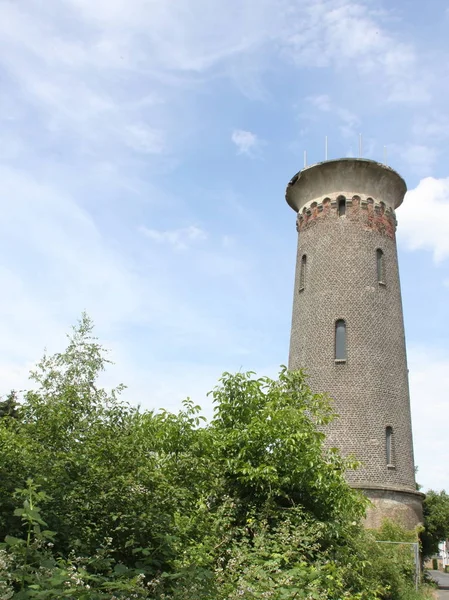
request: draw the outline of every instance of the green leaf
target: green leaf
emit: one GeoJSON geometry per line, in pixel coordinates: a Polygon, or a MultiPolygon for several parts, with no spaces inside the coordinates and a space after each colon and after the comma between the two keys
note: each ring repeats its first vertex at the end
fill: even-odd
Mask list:
{"type": "Polygon", "coordinates": [[[122,575],[128,572],[130,570],[126,566],[120,563],[119,563],[114,566],[114,573],[118,575],[122,575]]]}
{"type": "Polygon", "coordinates": [[[5,543],[9,546],[23,545],[26,543],[25,540],[12,536],[7,535],[5,538],[5,543]]]}

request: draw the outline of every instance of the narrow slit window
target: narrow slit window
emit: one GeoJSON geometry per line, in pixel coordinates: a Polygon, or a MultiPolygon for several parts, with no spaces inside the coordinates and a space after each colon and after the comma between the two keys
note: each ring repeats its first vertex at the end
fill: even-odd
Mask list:
{"type": "Polygon", "coordinates": [[[335,326],[335,360],[346,360],[346,324],[344,320],[337,320],[335,326]]]}
{"type": "Polygon", "coordinates": [[[299,291],[300,291],[304,290],[306,281],[307,258],[307,257],[308,256],[304,255],[303,255],[301,260],[300,273],[299,291]]]}
{"type": "Polygon", "coordinates": [[[377,267],[377,277],[378,283],[383,283],[385,282],[384,271],[384,254],[382,250],[381,249],[377,249],[376,253],[377,267]]]}
{"type": "Polygon", "coordinates": [[[338,199],[338,216],[344,216],[346,213],[346,199],[342,197],[338,199]]]}
{"type": "Polygon", "coordinates": [[[392,465],[393,463],[393,430],[391,426],[387,426],[386,429],[386,459],[387,465],[392,465]]]}

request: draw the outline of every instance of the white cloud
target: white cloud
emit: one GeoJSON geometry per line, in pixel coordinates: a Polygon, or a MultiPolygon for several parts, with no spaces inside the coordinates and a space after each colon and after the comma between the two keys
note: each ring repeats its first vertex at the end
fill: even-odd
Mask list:
{"type": "Polygon", "coordinates": [[[427,138],[433,141],[433,142],[443,140],[449,137],[449,114],[434,112],[429,115],[419,115],[415,120],[413,126],[413,134],[419,138],[427,138]]]}
{"type": "Polygon", "coordinates": [[[439,179],[428,177],[420,181],[416,188],[408,191],[403,204],[398,212],[398,219],[400,223],[398,230],[398,240],[410,250],[430,250],[433,254],[434,260],[438,262],[449,257],[449,178],[439,179]]]}
{"type": "Polygon", "coordinates": [[[329,96],[326,94],[320,94],[322,95],[317,95],[306,98],[309,102],[319,110],[325,112],[330,112],[333,106],[329,96]]]}
{"type": "MultiPolygon", "coordinates": [[[[377,15],[370,11],[372,4],[350,0],[115,0],[62,0],[57,3],[0,2],[0,26],[2,85],[0,92],[1,159],[19,164],[21,169],[0,168],[0,255],[4,258],[0,271],[0,313],[0,373],[3,389],[23,386],[22,377],[47,344],[50,353],[64,346],[66,332],[84,308],[96,320],[99,338],[113,348],[120,378],[130,386],[129,399],[153,406],[171,406],[187,394],[202,397],[223,369],[257,368],[256,353],[273,352],[271,333],[263,334],[269,317],[281,320],[281,310],[253,299],[266,299],[266,271],[278,269],[279,234],[243,203],[231,211],[248,238],[251,233],[270,246],[270,261],[246,256],[237,231],[214,229],[215,239],[197,226],[165,230],[157,219],[164,209],[171,215],[185,209],[182,222],[193,223],[205,206],[170,197],[168,204],[152,176],[164,159],[164,176],[182,153],[182,142],[189,134],[191,155],[202,145],[198,125],[204,121],[202,111],[223,102],[222,79],[230,77],[240,90],[267,102],[280,96],[278,87],[266,94],[265,82],[278,66],[291,68],[289,86],[296,91],[313,68],[325,67],[337,73],[342,86],[370,109],[389,102],[424,102],[432,94],[445,98],[441,85],[431,85],[435,64],[377,15]],[[142,235],[135,235],[137,223],[152,223],[152,228],[141,228],[142,235]],[[360,96],[359,81],[369,86],[367,95],[360,96]]],[[[399,211],[399,234],[410,249],[430,249],[438,260],[449,254],[445,234],[449,231],[448,180],[423,180],[399,211]]],[[[336,97],[332,89],[328,95],[314,96],[317,110],[337,116],[343,136],[353,135],[360,122],[358,115],[330,99],[336,97]]],[[[241,155],[255,156],[264,142],[252,131],[235,130],[231,138],[241,155]]],[[[407,150],[408,164],[432,162],[432,152],[417,145],[407,150]]],[[[431,137],[439,134],[437,117],[421,126],[431,137]]],[[[232,105],[223,126],[233,128],[238,114],[232,105]]],[[[425,397],[424,384],[413,384],[414,398],[425,397]]],[[[420,437],[417,429],[417,463],[427,469],[420,455],[420,437]]],[[[215,225],[223,215],[217,212],[211,217],[215,225]]],[[[321,81],[333,73],[323,72],[317,74],[321,81]]],[[[286,107],[292,101],[282,88],[286,107]]],[[[441,368],[448,372],[447,360],[440,360],[441,368]]],[[[164,190],[173,183],[164,177],[164,190]]]]}
{"type": "Polygon", "coordinates": [[[138,229],[148,238],[158,243],[165,243],[171,246],[176,250],[185,250],[194,243],[207,239],[207,233],[198,227],[191,225],[192,226],[171,230],[167,230],[163,231],[154,229],[150,229],[143,226],[138,229]]]}
{"type": "Polygon", "coordinates": [[[408,351],[409,358],[410,388],[414,439],[415,463],[418,467],[417,481],[422,485],[425,490],[430,488],[449,491],[449,471],[447,467],[447,424],[449,420],[449,401],[447,393],[449,386],[449,357],[447,352],[439,352],[427,347],[413,347],[408,351]]]}
{"type": "MultiPolygon", "coordinates": [[[[146,406],[179,405],[180,399],[188,394],[204,396],[223,369],[239,368],[243,356],[249,362],[258,332],[226,317],[226,294],[242,300],[242,291],[250,279],[240,248],[224,247],[218,237],[217,247],[196,252],[194,261],[181,253],[172,258],[172,253],[166,251],[166,243],[178,249],[204,241],[208,235],[202,228],[192,226],[170,231],[147,229],[144,233],[156,243],[150,246],[125,221],[121,225],[120,237],[129,230],[127,240],[119,239],[109,226],[105,236],[90,212],[81,207],[80,198],[42,177],[33,178],[21,171],[3,167],[0,171],[0,253],[4,258],[0,271],[0,311],[4,318],[0,322],[0,372],[2,383],[1,393],[30,386],[25,378],[30,366],[41,357],[45,345],[51,353],[64,347],[66,334],[84,309],[94,320],[100,340],[113,349],[112,358],[120,363],[111,373],[108,383],[114,385],[121,380],[130,386],[128,400],[145,402],[146,406]],[[179,374],[178,383],[173,382],[172,372],[179,374]],[[115,249],[120,241],[120,253],[115,249]],[[140,261],[132,260],[135,253],[140,261]]],[[[243,302],[243,311],[251,304],[243,302]]]]}
{"type": "Polygon", "coordinates": [[[390,148],[401,157],[401,158],[413,172],[419,176],[427,175],[432,172],[437,156],[436,148],[421,144],[416,144],[410,143],[403,146],[399,146],[395,144],[390,145],[390,148]]]}
{"type": "Polygon", "coordinates": [[[339,1],[318,0],[313,3],[297,4],[295,9],[291,8],[297,23],[302,23],[303,27],[293,31],[288,27],[286,35],[285,51],[298,66],[317,67],[331,66],[341,70],[349,67],[368,81],[372,90],[376,85],[376,96],[382,95],[384,102],[392,101],[409,103],[428,101],[429,95],[427,77],[421,71],[418,79],[419,61],[415,48],[387,31],[378,15],[374,15],[366,4],[349,1],[339,1]]]}
{"type": "MultiPolygon", "coordinates": [[[[393,33],[388,33],[381,18],[363,4],[347,0],[318,0],[313,3],[300,0],[179,0],[175,5],[165,0],[118,0],[89,2],[85,0],[62,0],[56,11],[44,10],[33,2],[25,8],[14,2],[0,3],[0,38],[4,47],[0,60],[6,74],[12,73],[16,84],[15,101],[33,108],[57,137],[70,135],[83,145],[109,152],[124,144],[143,154],[166,152],[179,140],[179,104],[188,105],[188,98],[178,91],[196,82],[201,85],[208,71],[215,67],[221,74],[239,71],[237,79],[244,80],[243,70],[251,75],[258,72],[256,85],[260,95],[260,71],[266,71],[272,61],[259,59],[270,48],[272,60],[280,55],[302,67],[325,66],[347,69],[348,64],[387,98],[408,102],[421,100],[431,88],[421,71],[417,78],[418,62],[416,50],[393,33]],[[130,99],[137,88],[155,100],[147,111],[130,99]]],[[[353,116],[341,114],[351,128],[353,116]]]]}
{"type": "Polygon", "coordinates": [[[201,406],[205,415],[209,418],[213,416],[213,408],[211,398],[206,394],[216,386],[220,376],[227,366],[223,364],[204,364],[195,362],[171,360],[165,362],[155,359],[145,366],[136,364],[130,360],[130,356],[125,356],[123,350],[112,352],[112,358],[116,364],[112,365],[102,377],[101,384],[109,388],[115,386],[122,381],[127,387],[123,394],[123,398],[135,405],[139,404],[145,409],[158,409],[163,408],[174,412],[180,409],[182,401],[189,397],[201,406]]]}
{"type": "Polygon", "coordinates": [[[234,130],[231,137],[233,143],[236,145],[238,154],[244,154],[248,156],[254,156],[255,151],[260,148],[261,142],[257,136],[257,135],[249,131],[241,130],[234,130]]]}
{"type": "MultiPolygon", "coordinates": [[[[341,107],[332,102],[331,98],[325,94],[320,95],[310,96],[305,99],[311,104],[311,105],[321,112],[325,112],[337,117],[341,122],[339,128],[342,135],[347,138],[355,137],[357,130],[360,126],[360,120],[358,116],[349,110],[343,107],[341,107]]],[[[305,115],[307,119],[309,115],[305,115]]]]}
{"type": "Polygon", "coordinates": [[[0,365],[0,378],[2,385],[0,392],[0,401],[4,399],[3,396],[5,396],[12,390],[19,392],[30,389],[32,387],[28,381],[29,374],[40,356],[37,354],[35,363],[22,364],[18,364],[11,361],[9,362],[5,360],[0,365]]]}
{"type": "Polygon", "coordinates": [[[0,207],[2,215],[0,222],[0,253],[7,258],[0,269],[0,286],[6,293],[0,294],[0,311],[5,317],[0,324],[0,361],[10,361],[13,357],[19,364],[28,363],[39,357],[45,343],[52,347],[62,339],[69,324],[73,323],[84,308],[98,321],[100,328],[107,324],[110,328],[141,313],[142,287],[138,279],[101,233],[91,215],[78,205],[67,191],[34,178],[21,171],[3,167],[0,171],[0,207]]]}
{"type": "Polygon", "coordinates": [[[147,154],[158,154],[163,152],[165,146],[162,132],[148,128],[143,124],[135,124],[133,125],[128,125],[124,131],[124,139],[126,144],[133,150],[147,154]]]}

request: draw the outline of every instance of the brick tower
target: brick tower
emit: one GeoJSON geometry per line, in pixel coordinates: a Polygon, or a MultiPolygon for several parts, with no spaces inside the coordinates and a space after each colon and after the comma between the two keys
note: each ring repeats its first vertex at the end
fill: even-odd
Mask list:
{"type": "Polygon", "coordinates": [[[373,503],[368,512],[366,526],[379,527],[384,517],[389,517],[411,528],[422,521],[422,494],[416,491],[404,327],[395,235],[396,225],[395,209],[401,205],[406,191],[405,181],[391,168],[370,160],[358,159],[338,159],[324,162],[305,168],[292,178],[286,190],[286,201],[297,213],[298,246],[289,361],[289,369],[305,368],[309,376],[309,383],[315,392],[328,392],[333,399],[338,418],[327,429],[327,444],[339,447],[343,455],[354,454],[363,465],[346,475],[352,486],[363,490],[373,503]]]}

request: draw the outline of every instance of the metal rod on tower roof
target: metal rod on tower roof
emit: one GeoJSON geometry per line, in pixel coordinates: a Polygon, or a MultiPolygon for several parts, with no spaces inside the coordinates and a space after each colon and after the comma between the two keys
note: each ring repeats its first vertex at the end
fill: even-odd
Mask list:
{"type": "Polygon", "coordinates": [[[384,146],[384,164],[387,165],[387,146],[384,146]]]}
{"type": "Polygon", "coordinates": [[[362,158],[362,135],[360,132],[359,137],[359,157],[362,158]]]}
{"type": "Polygon", "coordinates": [[[329,137],[325,136],[325,159],[327,162],[328,158],[328,138],[329,137]]]}
{"type": "Polygon", "coordinates": [[[308,151],[304,150],[304,168],[306,168],[307,164],[307,152],[308,151]]]}

